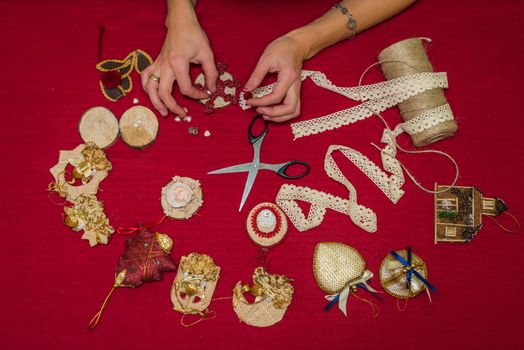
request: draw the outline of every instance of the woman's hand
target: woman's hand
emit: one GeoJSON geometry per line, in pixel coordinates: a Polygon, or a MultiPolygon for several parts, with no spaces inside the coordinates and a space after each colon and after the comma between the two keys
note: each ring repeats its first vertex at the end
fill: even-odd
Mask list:
{"type": "Polygon", "coordinates": [[[187,116],[187,111],[175,101],[172,95],[173,86],[176,81],[182,94],[195,99],[200,99],[208,97],[207,93],[194,87],[189,74],[190,63],[201,64],[205,75],[206,85],[209,90],[214,91],[218,75],[214,60],[214,56],[205,33],[200,26],[191,7],[181,7],[174,9],[168,18],[168,30],[162,50],[154,63],[142,72],[142,86],[148,95],[154,107],[159,111],[162,116],[167,116],[169,111],[180,116],[187,116]]]}
{"type": "Polygon", "coordinates": [[[301,42],[293,33],[288,33],[269,44],[260,58],[256,67],[244,88],[245,92],[251,91],[259,86],[265,76],[269,73],[277,73],[278,75],[276,86],[270,94],[259,98],[252,98],[246,101],[248,105],[256,107],[256,112],[265,116],[265,119],[276,122],[283,122],[296,117],[300,115],[300,92],[301,82],[300,75],[303,62],[308,56],[307,48],[301,42]]]}

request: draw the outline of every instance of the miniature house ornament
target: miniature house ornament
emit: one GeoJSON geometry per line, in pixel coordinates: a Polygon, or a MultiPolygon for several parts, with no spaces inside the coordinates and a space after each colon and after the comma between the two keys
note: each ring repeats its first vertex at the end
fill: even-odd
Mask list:
{"type": "MultiPolygon", "coordinates": [[[[514,219],[520,229],[520,225],[514,216],[506,212],[508,208],[504,201],[498,198],[492,198],[484,197],[481,191],[475,187],[435,185],[435,243],[443,242],[458,243],[469,243],[474,236],[479,232],[483,225],[482,220],[483,215],[493,218],[503,213],[505,213],[514,219]]],[[[514,232],[504,228],[499,224],[505,231],[514,232]]]]}

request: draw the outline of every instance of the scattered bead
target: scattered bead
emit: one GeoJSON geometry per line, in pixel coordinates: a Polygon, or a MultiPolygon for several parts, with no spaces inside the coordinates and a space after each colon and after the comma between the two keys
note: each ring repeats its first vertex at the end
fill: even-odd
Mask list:
{"type": "Polygon", "coordinates": [[[175,118],[175,122],[181,122],[182,120],[183,119],[179,116],[176,116],[175,118]]]}
{"type": "Polygon", "coordinates": [[[196,127],[190,127],[188,130],[189,134],[194,135],[198,135],[199,131],[198,130],[196,127]]]}
{"type": "Polygon", "coordinates": [[[192,118],[191,116],[187,116],[182,119],[186,122],[191,122],[192,118]]]}
{"type": "Polygon", "coordinates": [[[252,98],[253,96],[251,92],[247,91],[245,92],[243,92],[243,96],[246,101],[252,98]]]}
{"type": "Polygon", "coordinates": [[[138,104],[139,103],[139,99],[138,98],[134,98],[133,100],[133,104],[138,104]]]}
{"type": "Polygon", "coordinates": [[[204,132],[204,136],[206,137],[209,137],[211,134],[209,130],[207,130],[204,132]]]}

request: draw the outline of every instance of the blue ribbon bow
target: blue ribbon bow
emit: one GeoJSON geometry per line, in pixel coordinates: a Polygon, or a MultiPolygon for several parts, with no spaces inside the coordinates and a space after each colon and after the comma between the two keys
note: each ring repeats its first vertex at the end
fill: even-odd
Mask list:
{"type": "Polygon", "coordinates": [[[432,292],[436,292],[438,290],[428,282],[412,265],[412,252],[411,247],[407,246],[407,261],[402,257],[395,251],[391,251],[391,255],[398,261],[403,265],[408,268],[407,275],[407,287],[409,290],[411,283],[412,275],[414,275],[429,288],[432,292]]]}

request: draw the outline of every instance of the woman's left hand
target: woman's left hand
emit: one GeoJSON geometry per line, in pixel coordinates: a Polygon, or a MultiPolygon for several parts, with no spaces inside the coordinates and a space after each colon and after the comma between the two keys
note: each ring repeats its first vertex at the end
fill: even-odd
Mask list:
{"type": "Polygon", "coordinates": [[[277,73],[278,76],[276,85],[271,93],[265,96],[258,98],[252,98],[246,101],[248,105],[256,107],[256,112],[263,115],[265,119],[276,122],[283,122],[296,117],[300,115],[300,94],[301,82],[300,75],[303,62],[307,56],[307,50],[291,33],[278,38],[268,45],[260,58],[256,67],[244,88],[244,92],[250,92],[259,86],[264,78],[269,73],[277,73]]]}

